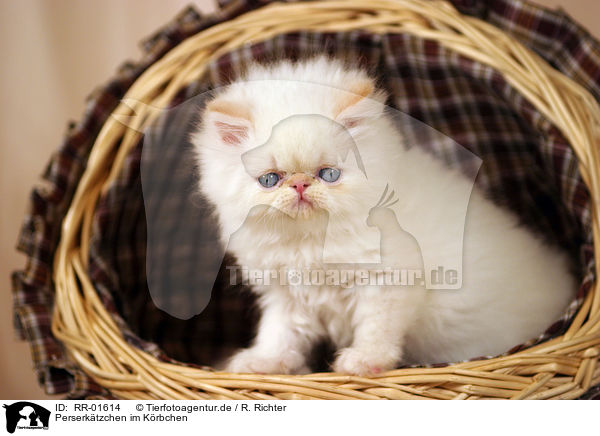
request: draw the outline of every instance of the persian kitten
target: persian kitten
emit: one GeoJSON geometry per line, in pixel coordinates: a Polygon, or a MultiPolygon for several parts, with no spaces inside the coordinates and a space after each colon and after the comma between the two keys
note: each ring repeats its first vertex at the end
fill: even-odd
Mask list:
{"type": "Polygon", "coordinates": [[[518,219],[485,198],[460,172],[451,169],[419,147],[405,147],[402,133],[385,110],[386,95],[365,71],[322,56],[298,62],[282,61],[268,65],[251,65],[242,77],[214,95],[203,110],[200,128],[193,134],[201,175],[200,190],[215,206],[223,243],[247,271],[326,271],[326,281],[308,282],[277,279],[257,279],[252,288],[259,298],[261,317],[253,345],[229,358],[225,369],[232,372],[307,373],[307,358],[315,342],[328,338],[338,350],[332,368],[338,372],[368,376],[400,365],[459,361],[482,355],[496,355],[539,334],[563,313],[575,291],[574,278],[569,274],[567,258],[518,224],[518,219]],[[429,289],[421,279],[413,283],[364,280],[335,272],[345,271],[352,265],[370,273],[389,265],[422,273],[426,278],[432,265],[462,265],[458,289],[429,289]],[[458,234],[462,251],[457,249],[448,232],[458,234]]]}

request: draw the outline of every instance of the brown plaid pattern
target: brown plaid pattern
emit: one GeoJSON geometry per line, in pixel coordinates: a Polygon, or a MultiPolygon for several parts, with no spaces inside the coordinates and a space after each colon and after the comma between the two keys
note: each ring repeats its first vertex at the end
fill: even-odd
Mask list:
{"type": "MultiPolygon", "coordinates": [[[[301,32],[279,36],[226,55],[212,63],[206,78],[182,91],[172,103],[173,107],[226,82],[247,62],[285,56],[295,58],[316,50],[360,61],[382,78],[381,85],[390,92],[389,104],[447,135],[484,160],[476,182],[492,199],[519,214],[524,224],[572,253],[574,271],[581,279],[580,293],[567,312],[540,337],[515,347],[512,352],[563,332],[594,279],[589,195],[578,172],[576,158],[562,135],[494,70],[448,50],[434,42],[407,35],[372,35],[362,31],[339,34],[301,32]]],[[[129,342],[163,359],[174,359],[197,365],[211,364],[250,340],[255,319],[251,295],[241,289],[226,286],[227,276],[224,269],[217,279],[208,307],[199,315],[182,321],[156,308],[148,290],[147,241],[150,208],[162,208],[191,223],[196,236],[211,230],[207,203],[191,194],[195,179],[192,171],[175,171],[186,168],[190,147],[186,137],[194,118],[167,116],[147,138],[169,137],[169,148],[161,156],[161,165],[155,172],[180,193],[158,192],[144,205],[140,165],[146,165],[142,142],[130,154],[121,175],[97,206],[90,251],[90,275],[103,302],[120,324],[129,342]]],[[[61,345],[51,336],[52,291],[51,266],[60,226],[98,130],[129,86],[153,62],[185,38],[213,24],[260,6],[265,2],[237,0],[223,3],[219,14],[202,18],[190,8],[145,43],[146,55],[139,64],[127,64],[109,84],[91,96],[83,121],[72,127],[44,175],[45,183],[35,188],[18,245],[30,258],[26,269],[13,274],[16,329],[30,344],[39,379],[49,393],[66,393],[71,398],[111,396],[65,358],[61,345]]],[[[595,96],[600,97],[600,44],[566,15],[516,0],[454,0],[454,5],[463,12],[482,18],[517,38],[565,74],[587,87],[595,96]]],[[[212,254],[211,246],[196,246],[194,234],[179,234],[177,223],[165,223],[176,242],[160,247],[185,274],[200,274],[190,266],[199,265],[212,254]]],[[[316,357],[317,366],[324,368],[325,354],[316,357]]],[[[590,398],[600,394],[598,387],[585,394],[590,398]]]]}

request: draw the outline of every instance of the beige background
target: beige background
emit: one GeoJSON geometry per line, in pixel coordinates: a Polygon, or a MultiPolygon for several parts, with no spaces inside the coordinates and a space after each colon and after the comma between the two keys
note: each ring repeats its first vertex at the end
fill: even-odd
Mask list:
{"type": "MultiPolygon", "coordinates": [[[[95,86],[105,82],[125,59],[136,58],[139,52],[137,42],[166,22],[188,3],[195,3],[200,10],[209,11],[214,9],[213,0],[52,0],[0,0],[0,181],[0,399],[39,399],[47,397],[37,385],[27,345],[16,340],[12,325],[10,285],[10,271],[23,267],[23,256],[14,250],[18,230],[25,210],[30,189],[54,150],[59,146],[68,120],[79,118],[84,106],[84,99],[95,86]]],[[[574,17],[600,37],[600,3],[596,0],[537,0],[542,4],[554,7],[560,4],[574,17]]]]}

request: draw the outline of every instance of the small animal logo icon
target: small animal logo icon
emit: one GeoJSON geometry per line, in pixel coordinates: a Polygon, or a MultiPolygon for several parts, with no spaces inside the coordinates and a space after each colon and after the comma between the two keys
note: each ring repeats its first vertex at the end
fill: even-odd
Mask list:
{"type": "Polygon", "coordinates": [[[21,401],[8,405],[4,405],[6,417],[6,428],[8,433],[14,433],[17,428],[22,429],[48,429],[50,416],[51,412],[43,407],[31,402],[21,401]]]}

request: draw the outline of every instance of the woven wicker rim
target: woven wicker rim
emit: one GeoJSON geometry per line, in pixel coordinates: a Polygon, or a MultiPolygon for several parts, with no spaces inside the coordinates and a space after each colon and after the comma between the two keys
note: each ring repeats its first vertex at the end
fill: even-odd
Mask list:
{"type": "MultiPolygon", "coordinates": [[[[87,274],[89,244],[93,213],[98,200],[119,174],[126,156],[139,139],[139,133],[155,119],[160,108],[165,108],[181,88],[202,77],[210,61],[244,44],[260,42],[279,34],[297,31],[335,32],[362,29],[374,33],[407,33],[436,41],[445,47],[495,69],[563,133],[578,157],[581,174],[594,200],[592,208],[595,257],[600,260],[600,227],[598,223],[600,190],[598,141],[600,130],[600,106],[588,91],[551,67],[537,55],[492,25],[472,17],[462,16],[447,2],[416,0],[349,0],[271,4],[205,30],[181,43],[148,69],[133,85],[100,131],[62,227],[61,239],[55,256],[54,273],[56,296],[52,330],[78,365],[98,383],[117,397],[131,399],[471,399],[483,398],[546,399],[576,398],[600,380],[600,369],[597,364],[600,353],[600,300],[597,282],[593,286],[567,332],[562,336],[515,354],[488,360],[472,361],[441,368],[398,369],[370,378],[324,373],[299,376],[222,373],[163,362],[127,343],[117,325],[101,303],[87,274]],[[117,119],[135,114],[132,127],[128,128],[117,119]]],[[[600,277],[600,265],[596,261],[596,275],[600,277]]]]}

